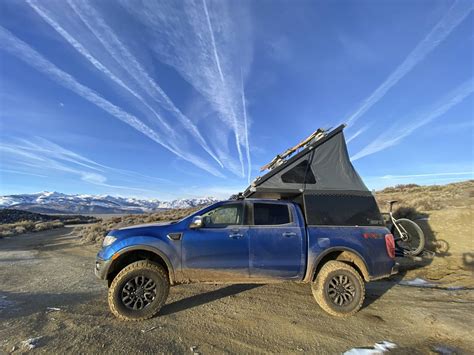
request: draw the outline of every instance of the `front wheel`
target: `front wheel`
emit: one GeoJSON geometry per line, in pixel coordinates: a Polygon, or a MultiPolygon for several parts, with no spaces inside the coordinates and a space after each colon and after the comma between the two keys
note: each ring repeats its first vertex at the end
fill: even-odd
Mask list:
{"type": "Polygon", "coordinates": [[[135,321],[148,319],[157,314],[165,302],[167,298],[170,286],[167,274],[161,266],[146,260],[142,260],[130,264],[120,271],[111,283],[108,294],[108,301],[111,312],[118,318],[122,320],[130,320],[135,321]]]}
{"type": "Polygon", "coordinates": [[[363,279],[353,267],[345,263],[338,261],[329,261],[323,265],[312,285],[312,289],[313,295],[316,301],[323,310],[332,315],[338,317],[347,317],[356,313],[362,306],[365,296],[365,285],[363,279]]]}
{"type": "Polygon", "coordinates": [[[393,227],[394,236],[396,243],[410,255],[416,256],[420,254],[423,250],[425,246],[425,239],[424,234],[422,230],[416,223],[411,220],[404,218],[402,218],[395,221],[396,226],[393,227]]]}

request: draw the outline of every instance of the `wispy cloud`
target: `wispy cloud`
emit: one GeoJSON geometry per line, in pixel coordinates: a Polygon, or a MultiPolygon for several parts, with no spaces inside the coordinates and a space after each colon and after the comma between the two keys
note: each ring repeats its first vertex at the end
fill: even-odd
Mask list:
{"type": "Polygon", "coordinates": [[[39,177],[45,178],[48,176],[46,175],[38,174],[30,172],[18,170],[10,169],[5,169],[2,167],[0,167],[0,174],[3,173],[7,173],[25,175],[39,177]]]}
{"type": "MultiPolygon", "coordinates": [[[[211,45],[214,56],[215,62],[223,88],[227,88],[227,84],[224,78],[221,66],[218,52],[214,35],[214,30],[210,18],[207,6],[206,0],[202,0],[203,7],[209,31],[211,45]]],[[[244,175],[243,155],[242,154],[240,142],[240,130],[236,127],[238,127],[237,117],[236,116],[234,107],[230,106],[229,108],[232,119],[235,127],[234,130],[238,153],[242,171],[242,175],[244,175]]]]}
{"type": "Polygon", "coordinates": [[[0,45],[2,49],[15,56],[37,70],[47,75],[50,79],[54,81],[104,110],[114,117],[134,128],[181,158],[203,169],[216,176],[222,176],[222,173],[199,157],[187,151],[183,151],[180,147],[178,142],[167,142],[160,133],[151,128],[135,116],[125,111],[102,97],[97,93],[91,89],[81,84],[69,74],[60,69],[24,42],[16,37],[7,30],[0,26],[0,45]]]}
{"type": "Polygon", "coordinates": [[[144,68],[125,46],[103,19],[100,13],[93,8],[87,1],[74,1],[68,0],[68,3],[75,13],[99,41],[110,55],[129,76],[128,80],[133,80],[138,87],[144,92],[144,95],[138,94],[127,85],[123,84],[126,79],[120,79],[115,75],[111,73],[113,68],[108,69],[100,62],[91,56],[85,48],[81,45],[77,45],[78,39],[74,38],[60,27],[57,23],[50,19],[48,22],[61,34],[65,33],[63,36],[82,54],[93,64],[100,70],[104,71],[113,81],[124,87],[148,107],[166,127],[169,133],[173,135],[174,129],[151,106],[145,97],[149,97],[153,101],[158,102],[161,108],[171,113],[196,140],[211,157],[223,168],[223,164],[215,154],[214,154],[195,124],[178,109],[162,89],[150,76],[144,68]]]}
{"type": "Polygon", "coordinates": [[[346,141],[346,143],[349,143],[363,133],[368,129],[368,126],[365,126],[358,130],[349,137],[346,141]]]}
{"type": "Polygon", "coordinates": [[[375,104],[396,84],[431,52],[467,17],[473,9],[473,5],[472,1],[457,0],[450,8],[443,17],[434,27],[430,32],[415,48],[385,81],[368,97],[363,101],[359,108],[346,119],[346,123],[349,125],[353,124],[366,112],[375,104]]]}
{"type": "Polygon", "coordinates": [[[396,145],[419,128],[427,124],[446,113],[448,111],[454,106],[460,103],[466,98],[474,92],[474,78],[465,82],[447,95],[434,106],[424,112],[421,112],[390,127],[383,133],[353,156],[350,159],[354,161],[366,156],[373,154],[396,145]]]}
{"type": "Polygon", "coordinates": [[[131,183],[135,182],[137,178],[129,179],[134,173],[104,165],[78,154],[46,139],[39,137],[29,137],[29,139],[16,139],[13,141],[7,141],[0,142],[0,152],[6,154],[2,156],[2,165],[0,172],[29,175],[41,177],[51,176],[52,174],[65,173],[75,177],[79,177],[83,181],[95,185],[117,189],[140,191],[152,191],[152,190],[126,185],[109,184],[107,175],[111,175],[115,178],[131,183]],[[9,169],[10,166],[16,169],[9,169]]]}
{"type": "Polygon", "coordinates": [[[248,170],[247,177],[248,183],[250,183],[250,179],[252,168],[251,170],[252,165],[249,146],[250,147],[249,143],[248,130],[248,122],[247,113],[246,102],[245,93],[244,82],[242,72],[241,74],[241,89],[242,107],[244,120],[245,138],[246,153],[247,161],[247,172],[248,170]]]}
{"type": "Polygon", "coordinates": [[[207,4],[206,0],[202,0],[203,7],[210,35],[213,53],[216,64],[220,77],[222,83],[224,83],[225,82],[223,74],[221,67],[218,53],[214,36],[214,32],[207,8],[207,4]]]}
{"type": "Polygon", "coordinates": [[[41,8],[38,4],[31,0],[26,0],[29,5],[55,30],[71,45],[82,55],[99,70],[107,76],[111,80],[127,91],[136,98],[151,111],[164,127],[168,134],[173,134],[173,129],[142,97],[123,82],[120,78],[115,75],[97,59],[80,43],[67,31],[61,26],[49,15],[45,9],[41,8]]]}
{"type": "MultiPolygon", "coordinates": [[[[242,108],[240,70],[242,66],[244,75],[248,70],[251,59],[250,33],[245,6],[238,6],[231,2],[213,2],[204,0],[179,2],[171,1],[143,1],[139,7],[127,1],[121,1],[123,7],[147,30],[143,33],[158,59],[174,68],[213,108],[216,114],[208,118],[207,126],[211,128],[209,134],[213,136],[225,136],[228,140],[228,133],[232,133],[240,165],[239,175],[244,176],[244,167],[242,147],[250,152],[248,145],[248,130],[245,126],[244,115],[242,108]]],[[[223,163],[230,169],[236,164],[228,162],[232,159],[227,144],[218,146],[212,142],[212,146],[223,163]]]]}

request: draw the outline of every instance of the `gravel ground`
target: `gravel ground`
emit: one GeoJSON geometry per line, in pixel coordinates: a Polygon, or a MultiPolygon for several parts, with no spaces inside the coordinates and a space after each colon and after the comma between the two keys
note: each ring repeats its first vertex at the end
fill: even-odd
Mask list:
{"type": "Polygon", "coordinates": [[[156,318],[140,323],[129,323],[116,320],[109,311],[106,300],[107,285],[93,276],[93,270],[96,247],[82,244],[71,227],[20,236],[0,240],[0,353],[16,353],[29,351],[49,353],[215,353],[340,353],[356,347],[368,347],[385,340],[398,344],[393,353],[472,353],[474,349],[473,327],[474,291],[470,289],[459,290],[413,287],[400,285],[401,276],[369,284],[365,306],[356,316],[346,320],[336,319],[324,313],[314,302],[309,285],[288,283],[263,285],[185,285],[173,287],[166,304],[156,318]]]}

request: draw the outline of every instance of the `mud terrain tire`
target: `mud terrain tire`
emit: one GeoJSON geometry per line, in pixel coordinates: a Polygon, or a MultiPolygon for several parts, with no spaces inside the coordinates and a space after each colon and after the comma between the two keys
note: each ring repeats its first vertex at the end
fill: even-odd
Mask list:
{"type": "Polygon", "coordinates": [[[130,264],[121,270],[113,280],[108,291],[108,302],[111,312],[118,318],[122,320],[133,321],[147,320],[157,314],[166,301],[169,291],[170,285],[167,273],[161,266],[147,260],[142,260],[130,264]]]}
{"type": "Polygon", "coordinates": [[[362,306],[365,296],[365,285],[362,278],[355,268],[343,262],[337,261],[327,261],[320,270],[315,280],[312,284],[312,292],[316,301],[321,308],[332,316],[341,317],[348,317],[356,313],[362,306]]]}

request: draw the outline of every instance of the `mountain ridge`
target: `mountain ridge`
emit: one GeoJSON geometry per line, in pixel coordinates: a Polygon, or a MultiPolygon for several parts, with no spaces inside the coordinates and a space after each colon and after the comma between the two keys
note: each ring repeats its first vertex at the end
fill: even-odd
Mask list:
{"type": "Polygon", "coordinates": [[[186,198],[169,201],[163,201],[156,199],[143,199],[105,195],[73,194],[67,194],[56,192],[43,191],[31,194],[16,194],[0,196],[0,209],[5,208],[10,208],[23,210],[40,213],[77,213],[82,214],[93,213],[102,214],[125,213],[144,213],[168,209],[187,208],[214,203],[218,200],[213,197],[207,197],[184,199],[186,198]]]}

